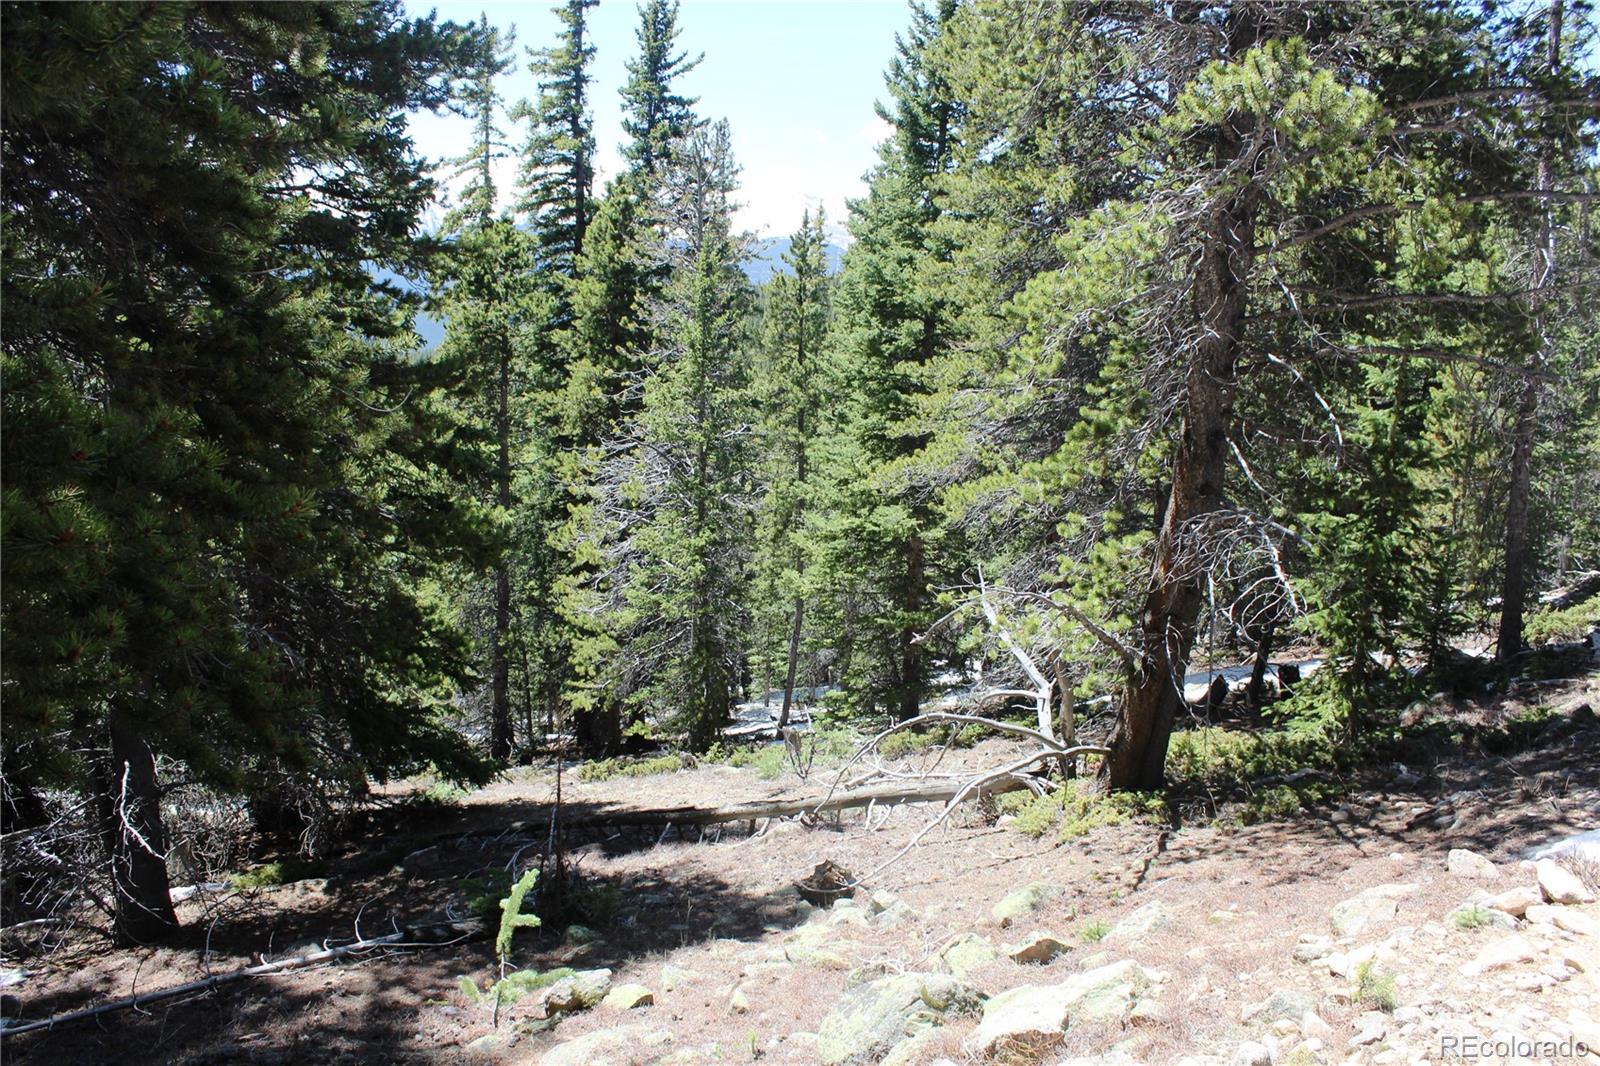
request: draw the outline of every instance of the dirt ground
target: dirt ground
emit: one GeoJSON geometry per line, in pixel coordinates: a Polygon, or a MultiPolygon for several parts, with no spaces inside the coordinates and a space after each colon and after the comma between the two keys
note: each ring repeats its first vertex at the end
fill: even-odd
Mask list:
{"type": "MultiPolygon", "coordinates": [[[[1414,884],[1395,914],[1396,978],[1399,1004],[1425,1004],[1494,1032],[1508,1010],[1522,1023],[1600,1016],[1600,984],[1592,971],[1553,985],[1508,970],[1504,997],[1459,970],[1498,931],[1450,929],[1445,916],[1477,892],[1498,892],[1531,880],[1517,861],[1530,847],[1600,826],[1600,731],[1587,720],[1515,754],[1487,756],[1440,750],[1430,764],[1385,768],[1332,803],[1252,827],[1191,808],[1176,826],[1119,824],[1066,843],[1021,836],[978,805],[964,808],[869,886],[894,892],[912,911],[896,926],[841,921],[820,937],[824,955],[796,963],[793,936],[818,921],[790,886],[825,858],[859,873],[880,865],[937,812],[937,804],[853,811],[809,825],[793,820],[711,829],[621,828],[573,832],[568,844],[586,890],[612,910],[592,943],[547,928],[518,936],[516,966],[610,968],[614,982],[649,986],[655,1005],[631,1011],[588,1010],[544,1030],[537,995],[513,1005],[499,1018],[463,993],[461,977],[483,986],[499,972],[489,940],[375,953],[5,1040],[0,1055],[14,1063],[198,1063],[537,1062],[554,1047],[590,1032],[629,1025],[650,1036],[621,1061],[811,1063],[816,1055],[813,1035],[851,980],[919,968],[956,933],[977,932],[998,946],[1017,932],[998,928],[990,910],[1004,895],[1034,881],[1059,888],[1025,923],[1072,939],[1076,949],[1042,967],[999,958],[968,977],[987,992],[1057,980],[1107,958],[1131,957],[1163,973],[1159,1012],[1138,1025],[1079,1025],[1041,1061],[1118,1052],[1148,1063],[1171,1063],[1190,1053],[1230,1057],[1241,1042],[1272,1035],[1286,1050],[1304,1034],[1266,1030],[1249,1008],[1284,988],[1304,990],[1330,1028],[1314,1061],[1442,1061],[1415,1039],[1398,1059],[1357,1043],[1364,1013],[1323,965],[1294,961],[1297,941],[1328,934],[1332,907],[1377,884],[1414,884]],[[1157,901],[1169,920],[1130,942],[1091,943],[1084,930],[1111,925],[1157,901]],[[1445,870],[1451,848],[1471,849],[1497,862],[1493,879],[1472,882],[1445,870]]],[[[325,877],[182,904],[183,939],[165,949],[109,952],[90,943],[49,957],[8,961],[28,972],[17,993],[30,1020],[425,921],[465,914],[464,878],[503,871],[546,841],[555,777],[545,768],[525,770],[450,804],[387,802],[376,807],[325,877]]],[[[821,794],[825,773],[761,780],[753,770],[704,765],[672,774],[563,784],[567,815],[624,817],[627,809],[821,794]]],[[[1454,708],[1469,725],[1488,725],[1533,701],[1570,713],[1600,703],[1600,679],[1592,674],[1503,701],[1454,708]]],[[[967,1045],[974,1019],[952,1021],[915,1061],[979,1061],[967,1045]]],[[[1018,747],[993,740],[953,756],[967,765],[993,764],[1018,747]]]]}

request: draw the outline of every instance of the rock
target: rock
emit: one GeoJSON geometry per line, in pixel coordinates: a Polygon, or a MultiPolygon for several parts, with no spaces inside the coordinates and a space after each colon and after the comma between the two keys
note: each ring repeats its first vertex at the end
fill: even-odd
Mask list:
{"type": "Polygon", "coordinates": [[[1447,871],[1454,875],[1471,879],[1491,880],[1498,876],[1498,870],[1494,863],[1476,852],[1465,849],[1451,849],[1447,856],[1447,871]]]}
{"type": "Polygon", "coordinates": [[[958,935],[943,946],[936,955],[936,969],[963,978],[974,970],[998,958],[999,954],[987,940],[975,934],[968,933],[958,935]]]}
{"type": "Polygon", "coordinates": [[[593,1008],[602,1001],[610,989],[612,972],[609,968],[577,972],[552,984],[542,997],[547,1015],[576,1012],[593,1008]]]}
{"type": "Polygon", "coordinates": [[[878,1066],[912,1066],[922,1061],[923,1053],[941,1036],[936,1029],[929,1029],[903,1040],[896,1044],[878,1066]]]}
{"type": "Polygon", "coordinates": [[[465,1053],[470,1056],[493,1056],[508,1046],[509,1035],[501,1033],[490,1033],[470,1041],[464,1048],[465,1053]]]}
{"type": "Polygon", "coordinates": [[[1142,999],[1146,998],[1155,976],[1131,960],[1123,960],[1074,975],[1055,985],[1025,985],[1006,990],[990,999],[984,1006],[983,1018],[970,1042],[985,1054],[996,1055],[1010,1049],[1040,1051],[1058,1041],[1069,1025],[1081,1020],[1113,1021],[1127,1018],[1142,999]]]}
{"type": "Polygon", "coordinates": [[[1594,902],[1596,897],[1576,875],[1551,859],[1541,859],[1536,862],[1535,871],[1539,886],[1544,898],[1553,903],[1571,905],[1594,902]]]}
{"type": "Polygon", "coordinates": [[[567,928],[564,938],[564,943],[568,946],[588,946],[604,943],[604,936],[592,928],[579,924],[573,924],[567,928]]]}
{"type": "Polygon", "coordinates": [[[1266,1001],[1247,1008],[1242,1019],[1247,1021],[1254,1018],[1266,1023],[1270,1023],[1282,1020],[1297,1021],[1307,1013],[1315,1011],[1316,1002],[1311,996],[1293,989],[1281,989],[1270,996],[1266,1001]]]}
{"type": "Polygon", "coordinates": [[[1252,1040],[1239,1045],[1230,1061],[1231,1066],[1272,1066],[1273,1060],[1272,1050],[1263,1044],[1252,1040]]]}
{"type": "Polygon", "coordinates": [[[1113,926],[1105,939],[1109,941],[1136,941],[1152,932],[1169,924],[1171,920],[1171,911],[1160,901],[1154,901],[1138,908],[1113,926]]]}
{"type": "Polygon", "coordinates": [[[639,984],[626,984],[613,987],[603,998],[600,1005],[607,1009],[622,1011],[653,1005],[655,1001],[653,992],[646,986],[639,984]]]}
{"type": "Polygon", "coordinates": [[[1397,911],[1397,900],[1413,894],[1419,890],[1418,884],[1380,884],[1336,905],[1330,913],[1330,921],[1336,933],[1343,938],[1355,936],[1379,924],[1393,919],[1397,911]]]}
{"type": "Polygon", "coordinates": [[[1517,917],[1522,917],[1530,906],[1538,904],[1542,901],[1542,895],[1537,889],[1525,886],[1520,886],[1494,896],[1485,902],[1486,907],[1517,917]]]}
{"type": "Polygon", "coordinates": [[[1045,902],[1058,894],[1060,890],[1054,886],[1041,882],[1035,882],[1005,896],[992,909],[991,914],[1002,928],[1007,928],[1020,917],[1035,910],[1045,902]]]}
{"type": "Polygon", "coordinates": [[[1332,1038],[1332,1028],[1314,1009],[1305,1013],[1300,1020],[1300,1030],[1303,1036],[1324,1041],[1332,1038]]]}
{"type": "Polygon", "coordinates": [[[1380,1012],[1365,1012],[1358,1020],[1356,1034],[1348,1041],[1349,1045],[1357,1047],[1373,1044],[1383,1038],[1387,1029],[1388,1017],[1380,1012]]]}
{"type": "MultiPolygon", "coordinates": [[[[838,940],[833,930],[826,925],[808,924],[783,939],[783,955],[786,960],[797,964],[829,969],[848,969],[851,965],[847,956],[848,952],[858,947],[857,942],[850,940],[838,940]]],[[[844,913],[855,913],[865,925],[866,919],[858,912],[848,910],[844,913]]]]}
{"type": "Polygon", "coordinates": [[[1538,924],[1549,924],[1566,931],[1600,940],[1600,922],[1581,910],[1566,906],[1548,905],[1535,905],[1529,907],[1525,915],[1528,921],[1538,924]]]}
{"type": "Polygon", "coordinates": [[[1050,933],[1039,931],[1031,933],[1018,944],[1005,946],[1004,950],[1011,959],[1021,964],[1044,964],[1071,950],[1071,945],[1050,933]]]}
{"type": "Polygon", "coordinates": [[[1310,962],[1324,958],[1332,952],[1332,942],[1328,937],[1302,933],[1292,953],[1294,959],[1299,962],[1310,962]]]}
{"type": "Polygon", "coordinates": [[[1507,968],[1525,962],[1530,962],[1538,957],[1537,951],[1527,939],[1519,935],[1512,935],[1483,948],[1472,961],[1462,966],[1460,972],[1465,976],[1476,976],[1484,973],[1507,968]]]}
{"type": "Polygon", "coordinates": [[[846,991],[818,1028],[817,1059],[827,1066],[835,1066],[876,1063],[909,1036],[939,1025],[949,1015],[976,1011],[983,1001],[982,991],[950,974],[912,972],[882,978],[846,991]]]}
{"type": "MultiPolygon", "coordinates": [[[[626,1066],[640,1060],[639,1051],[664,1048],[672,1042],[671,1034],[642,1025],[627,1025],[596,1031],[565,1042],[554,1047],[538,1060],[540,1066],[626,1066]]],[[[644,1056],[653,1061],[656,1056],[644,1056]]]]}
{"type": "Polygon", "coordinates": [[[693,971],[669,964],[662,967],[659,980],[663,991],[670,992],[686,986],[699,976],[693,971]]]}

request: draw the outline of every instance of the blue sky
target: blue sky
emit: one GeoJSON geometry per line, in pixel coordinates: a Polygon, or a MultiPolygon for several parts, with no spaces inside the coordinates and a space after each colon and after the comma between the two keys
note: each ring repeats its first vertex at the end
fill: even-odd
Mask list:
{"type": "MultiPolygon", "coordinates": [[[[729,120],[742,176],[740,223],[763,236],[782,236],[795,229],[805,208],[825,207],[834,231],[844,219],[845,200],[865,192],[862,176],[875,162],[875,147],[888,131],[872,107],[884,94],[882,75],[910,14],[903,0],[836,2],[793,0],[683,0],[679,17],[679,50],[706,55],[702,64],[680,81],[680,91],[700,98],[700,115],[729,120]]],[[[635,0],[605,0],[590,13],[590,32],[597,49],[591,86],[599,169],[603,178],[619,167],[620,99],[617,92],[625,77],[624,64],[634,54],[637,19],[635,0]]],[[[407,2],[408,11],[416,15],[435,9],[441,18],[466,23],[485,11],[493,24],[517,30],[518,68],[503,79],[502,94],[509,102],[535,95],[524,49],[551,43],[558,24],[547,3],[407,2]]],[[[418,114],[411,124],[419,151],[436,160],[462,152],[470,136],[466,119],[418,114]]],[[[502,183],[502,196],[510,190],[509,164],[502,183]]]]}

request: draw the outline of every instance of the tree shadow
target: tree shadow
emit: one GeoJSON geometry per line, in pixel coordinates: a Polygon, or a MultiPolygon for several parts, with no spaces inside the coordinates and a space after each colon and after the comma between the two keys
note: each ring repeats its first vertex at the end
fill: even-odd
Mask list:
{"type": "MultiPolygon", "coordinates": [[[[474,1006],[460,989],[462,976],[484,988],[500,973],[491,935],[448,946],[373,952],[329,965],[239,982],[209,993],[101,1016],[49,1031],[5,1038],[3,1058],[20,1063],[143,1061],[181,1063],[339,1063],[453,1061],[462,1057],[462,1044],[493,1031],[488,1008],[474,1006]]],[[[406,838],[404,819],[374,819],[361,846],[329,863],[329,878],[243,893],[210,904],[210,914],[190,914],[180,936],[138,980],[136,991],[145,992],[206,976],[198,961],[209,956],[212,972],[226,972],[325,943],[333,945],[430,922],[467,916],[473,892],[504,896],[516,869],[535,861],[548,845],[548,804],[515,802],[471,807],[454,827],[430,815],[425,839],[406,838]]],[[[571,916],[597,928],[599,938],[575,940],[557,923],[518,935],[512,958],[515,967],[543,971],[562,966],[619,970],[672,950],[722,940],[752,941],[799,924],[797,897],[791,892],[753,892],[702,871],[663,863],[614,871],[586,869],[586,857],[629,855],[659,844],[663,829],[643,826],[637,833],[604,822],[622,810],[605,803],[569,803],[563,813],[577,824],[568,839],[568,861],[581,872],[576,889],[594,905],[571,916]]],[[[123,997],[151,953],[123,952],[98,959],[100,972],[65,991],[27,997],[26,1018],[38,1019],[123,997]]],[[[515,1013],[537,1014],[532,996],[515,1013]]]]}

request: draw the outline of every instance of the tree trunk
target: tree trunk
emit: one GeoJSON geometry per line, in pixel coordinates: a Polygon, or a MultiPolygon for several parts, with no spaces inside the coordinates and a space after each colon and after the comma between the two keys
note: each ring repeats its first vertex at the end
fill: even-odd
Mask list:
{"type": "Polygon", "coordinates": [[[1258,709],[1264,705],[1264,684],[1272,650],[1275,625],[1269,622],[1259,632],[1254,663],[1247,691],[1251,707],[1258,709]]]}
{"type": "Polygon", "coordinates": [[[179,926],[171,901],[165,854],[166,849],[154,759],[152,752],[122,710],[112,709],[109,722],[109,754],[99,773],[97,803],[103,842],[108,857],[116,911],[114,935],[121,946],[153,944],[167,939],[179,926]]]}
{"type": "Polygon", "coordinates": [[[900,655],[900,689],[896,720],[903,721],[919,714],[922,692],[922,645],[918,643],[914,625],[909,621],[916,618],[921,609],[923,585],[925,581],[925,551],[923,539],[919,536],[912,536],[906,544],[907,572],[902,605],[909,623],[901,629],[898,640],[900,655]]]}
{"type": "Polygon", "coordinates": [[[780,728],[788,724],[792,705],[798,664],[800,639],[802,634],[804,607],[804,598],[797,596],[795,600],[791,630],[788,646],[786,675],[783,700],[777,724],[780,728]]]}
{"type": "MultiPolygon", "coordinates": [[[[1143,612],[1138,664],[1129,679],[1119,716],[1101,772],[1101,784],[1113,790],[1154,790],[1163,787],[1166,750],[1182,696],[1182,682],[1194,641],[1203,588],[1194,546],[1185,540],[1196,536],[1195,522],[1221,505],[1236,388],[1240,331],[1245,311],[1257,191],[1252,183],[1220,205],[1209,222],[1196,269],[1192,298],[1197,337],[1188,366],[1184,415],[1171,470],[1171,484],[1155,548],[1143,612]]],[[[1238,160],[1244,147],[1240,129],[1231,124],[1217,132],[1217,171],[1238,160]]]]}
{"type": "MultiPolygon", "coordinates": [[[[1545,290],[1551,283],[1555,269],[1555,230],[1551,207],[1546,200],[1542,212],[1529,302],[1537,348],[1529,355],[1530,371],[1524,379],[1514,424],[1506,518],[1505,555],[1497,647],[1499,660],[1506,663],[1522,652],[1529,565],[1528,531],[1533,453],[1537,431],[1541,383],[1538,372],[1547,364],[1552,344],[1545,309],[1545,290]]],[[[1558,69],[1563,0],[1551,0],[1547,42],[1547,64],[1552,73],[1558,69]]],[[[1537,189],[1548,193],[1553,186],[1549,145],[1542,146],[1537,175],[1537,189]]]]}

